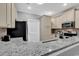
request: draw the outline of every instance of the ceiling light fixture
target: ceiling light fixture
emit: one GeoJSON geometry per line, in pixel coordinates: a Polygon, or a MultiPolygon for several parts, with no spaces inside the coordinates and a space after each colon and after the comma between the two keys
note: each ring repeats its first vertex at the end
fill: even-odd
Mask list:
{"type": "Polygon", "coordinates": [[[49,12],[45,12],[45,15],[52,16],[53,14],[53,12],[51,11],[47,11],[49,12]]]}
{"type": "Polygon", "coordinates": [[[28,6],[27,9],[30,10],[33,8],[30,6],[28,6]]]}
{"type": "Polygon", "coordinates": [[[36,3],[39,5],[45,4],[43,3],[36,3]]]}
{"type": "Polygon", "coordinates": [[[67,3],[64,3],[63,6],[67,6],[67,3]]]}

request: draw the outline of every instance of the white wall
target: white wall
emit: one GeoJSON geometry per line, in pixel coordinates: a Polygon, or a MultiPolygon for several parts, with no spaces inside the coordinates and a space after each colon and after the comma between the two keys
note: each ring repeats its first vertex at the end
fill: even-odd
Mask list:
{"type": "Polygon", "coordinates": [[[22,12],[17,12],[17,16],[16,20],[19,21],[27,21],[28,27],[28,42],[39,42],[40,40],[40,19],[39,21],[40,16],[26,13],[22,12]]]}
{"type": "Polygon", "coordinates": [[[32,14],[30,14],[22,12],[17,12],[17,20],[20,21],[27,21],[29,19],[39,19],[40,16],[32,14]]]}

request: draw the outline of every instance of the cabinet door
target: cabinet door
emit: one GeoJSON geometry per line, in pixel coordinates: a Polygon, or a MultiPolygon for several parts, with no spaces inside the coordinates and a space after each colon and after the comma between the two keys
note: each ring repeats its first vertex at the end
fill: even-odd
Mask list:
{"type": "Polygon", "coordinates": [[[79,10],[76,10],[75,13],[75,28],[79,28],[79,10]]]}
{"type": "Polygon", "coordinates": [[[8,3],[7,6],[7,27],[10,28],[11,28],[11,22],[12,24],[11,17],[11,9],[12,11],[11,7],[12,8],[10,3],[8,3]]]}
{"type": "Polygon", "coordinates": [[[70,10],[66,12],[65,11],[66,21],[74,21],[74,9],[70,10]]]}
{"type": "Polygon", "coordinates": [[[8,3],[7,6],[7,27],[10,28],[15,28],[15,22],[16,14],[16,10],[14,4],[12,4],[8,3]]]}
{"type": "Polygon", "coordinates": [[[52,28],[56,29],[57,28],[62,28],[62,23],[64,18],[63,15],[60,16],[52,18],[52,28]]]}
{"type": "Polygon", "coordinates": [[[59,20],[57,16],[55,19],[56,23],[55,25],[56,27],[54,28],[59,28],[59,22],[58,24],[59,20]]]}
{"type": "Polygon", "coordinates": [[[56,26],[56,21],[54,17],[51,17],[51,27],[53,30],[56,26]]]}
{"type": "Polygon", "coordinates": [[[62,18],[62,23],[66,22],[67,20],[66,13],[63,13],[62,18]]]}
{"type": "Polygon", "coordinates": [[[41,26],[41,34],[40,32],[41,36],[41,41],[46,41],[50,40],[51,34],[51,19],[50,18],[52,17],[47,16],[43,16],[40,23],[42,24],[40,24],[41,26]]]}
{"type": "Polygon", "coordinates": [[[59,16],[56,18],[56,28],[62,28],[62,25],[61,27],[62,23],[62,18],[63,17],[59,16]]]}
{"type": "Polygon", "coordinates": [[[7,22],[6,17],[7,19],[6,14],[7,14],[6,11],[6,7],[7,7],[5,3],[0,3],[0,27],[5,28],[3,27],[7,27],[7,22]]]}
{"type": "Polygon", "coordinates": [[[11,14],[12,20],[12,27],[10,28],[15,28],[15,24],[16,16],[16,9],[14,4],[12,4],[11,8],[12,6],[12,16],[11,14]]]}

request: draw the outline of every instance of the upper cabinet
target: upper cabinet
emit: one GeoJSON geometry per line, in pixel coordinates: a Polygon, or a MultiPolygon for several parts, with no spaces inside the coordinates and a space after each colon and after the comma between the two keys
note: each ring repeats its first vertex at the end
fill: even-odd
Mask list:
{"type": "Polygon", "coordinates": [[[15,22],[16,14],[16,10],[14,4],[10,3],[0,3],[0,27],[3,28],[15,28],[15,22]]]}
{"type": "Polygon", "coordinates": [[[64,13],[66,21],[74,21],[74,9],[70,9],[72,10],[69,10],[64,13]]]}
{"type": "Polygon", "coordinates": [[[60,28],[61,30],[62,26],[61,27],[62,20],[61,22],[62,18],[63,17],[59,16],[57,17],[56,18],[56,28],[60,28]]]}
{"type": "Polygon", "coordinates": [[[3,3],[0,3],[0,27],[7,27],[7,18],[6,20],[7,16],[6,17],[7,14],[6,9],[7,5],[6,7],[7,4],[3,3]]]}
{"type": "Polygon", "coordinates": [[[66,11],[62,13],[63,14],[54,18],[52,18],[52,28],[55,29],[60,28],[61,30],[62,26],[62,23],[70,21],[74,21],[74,9],[73,9],[66,11]]]}
{"type": "Polygon", "coordinates": [[[12,24],[11,28],[15,28],[15,24],[16,16],[16,9],[14,4],[11,5],[12,9],[11,7],[12,11],[11,16],[12,14],[11,18],[12,16],[12,23],[10,24],[12,24]]]}
{"type": "Polygon", "coordinates": [[[57,29],[61,29],[62,28],[62,24],[64,17],[65,16],[60,15],[62,16],[58,16],[51,19],[52,23],[52,28],[57,29]]]}
{"type": "Polygon", "coordinates": [[[57,18],[53,17],[51,19],[51,26],[52,28],[56,28],[57,27],[56,22],[57,24],[56,19],[57,18]]]}

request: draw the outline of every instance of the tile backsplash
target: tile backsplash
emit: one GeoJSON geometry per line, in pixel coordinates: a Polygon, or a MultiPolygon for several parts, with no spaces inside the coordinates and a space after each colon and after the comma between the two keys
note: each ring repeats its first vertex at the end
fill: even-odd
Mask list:
{"type": "Polygon", "coordinates": [[[0,28],[0,40],[1,38],[1,37],[7,34],[7,29],[0,28]]]}

